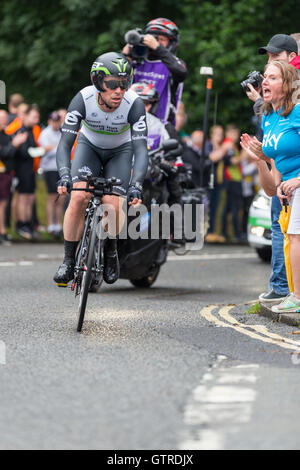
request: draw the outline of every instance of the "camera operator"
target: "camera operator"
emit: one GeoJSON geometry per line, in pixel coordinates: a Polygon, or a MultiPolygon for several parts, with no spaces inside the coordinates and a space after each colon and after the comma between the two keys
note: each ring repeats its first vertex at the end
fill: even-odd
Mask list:
{"type": "MultiPolygon", "coordinates": [[[[277,192],[275,183],[272,172],[266,162],[261,161],[257,163],[260,181],[263,188],[268,195],[272,196],[271,209],[271,215],[272,223],[271,227],[272,235],[272,270],[269,282],[269,291],[260,295],[259,300],[266,302],[270,302],[279,301],[289,294],[289,289],[286,274],[284,253],[283,248],[284,238],[278,221],[282,206],[276,194],[277,192]]],[[[291,36],[284,34],[275,34],[266,46],[258,49],[258,54],[268,54],[268,63],[276,59],[283,60],[297,68],[300,79],[300,63],[298,53],[298,46],[296,40],[291,36]]],[[[245,90],[249,99],[254,102],[253,110],[259,122],[261,124],[264,101],[261,95],[261,81],[256,88],[251,82],[248,85],[248,90],[245,90]]]]}
{"type": "Polygon", "coordinates": [[[187,69],[185,63],[175,55],[178,46],[179,36],[179,32],[175,23],[165,18],[158,18],[150,21],[146,26],[145,31],[145,35],[140,34],[139,30],[130,31],[125,35],[126,41],[130,40],[131,44],[127,43],[123,49],[123,53],[133,61],[134,73],[134,81],[138,82],[146,80],[154,85],[160,97],[159,105],[156,110],[155,115],[165,123],[171,137],[178,137],[174,127],[175,123],[176,110],[182,93],[183,83],[187,75],[187,69]],[[142,55],[137,54],[142,48],[142,55]]]}

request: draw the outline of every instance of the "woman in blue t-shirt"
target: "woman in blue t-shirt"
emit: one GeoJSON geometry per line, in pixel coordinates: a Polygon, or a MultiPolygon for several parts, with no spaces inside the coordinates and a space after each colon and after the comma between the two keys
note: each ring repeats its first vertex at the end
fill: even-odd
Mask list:
{"type": "Polygon", "coordinates": [[[300,312],[300,84],[297,69],[283,61],[277,60],[271,62],[266,65],[262,87],[264,102],[262,122],[263,138],[262,145],[256,138],[252,138],[247,134],[242,134],[241,145],[255,160],[264,160],[271,164],[273,177],[277,190],[277,195],[282,204],[285,198],[291,206],[291,215],[287,232],[289,237],[290,245],[290,257],[294,286],[294,292],[289,294],[280,304],[272,307],[273,311],[277,313],[300,312]]]}

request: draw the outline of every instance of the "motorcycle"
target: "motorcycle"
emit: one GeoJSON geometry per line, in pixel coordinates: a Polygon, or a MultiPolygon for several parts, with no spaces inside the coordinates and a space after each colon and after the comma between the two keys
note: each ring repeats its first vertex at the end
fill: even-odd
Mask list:
{"type": "Polygon", "coordinates": [[[168,251],[168,240],[162,237],[158,228],[158,237],[151,238],[152,212],[152,206],[166,203],[168,196],[165,183],[168,176],[165,166],[166,158],[170,152],[178,147],[178,143],[174,138],[164,142],[162,146],[149,152],[149,165],[147,174],[143,186],[143,205],[148,210],[140,218],[140,223],[136,226],[140,237],[136,239],[132,239],[129,232],[130,227],[136,216],[130,215],[130,209],[128,210],[127,239],[118,239],[118,249],[120,268],[120,279],[127,279],[136,287],[150,287],[154,283],[158,276],[162,265],[166,262],[168,251]]]}
{"type": "MultiPolygon", "coordinates": [[[[195,188],[192,182],[191,173],[182,162],[180,145],[176,139],[169,139],[158,148],[149,152],[149,165],[148,172],[143,185],[143,205],[147,208],[147,212],[142,214],[137,229],[140,235],[137,239],[130,237],[127,231],[127,239],[118,239],[118,249],[120,268],[120,279],[127,279],[136,287],[148,288],[153,285],[159,274],[162,265],[167,261],[168,251],[173,249],[177,255],[185,254],[188,250],[189,243],[179,246],[168,239],[163,232],[162,222],[158,221],[157,234],[153,239],[151,228],[156,221],[153,217],[153,209],[168,203],[169,192],[167,187],[172,181],[173,176],[177,175],[182,189],[181,205],[190,204],[192,208],[192,219],[193,231],[196,227],[196,206],[200,204],[204,205],[204,220],[202,237],[204,238],[208,228],[208,196],[203,188],[195,188]]],[[[134,216],[128,215],[127,229],[134,220],[134,216]]]]}

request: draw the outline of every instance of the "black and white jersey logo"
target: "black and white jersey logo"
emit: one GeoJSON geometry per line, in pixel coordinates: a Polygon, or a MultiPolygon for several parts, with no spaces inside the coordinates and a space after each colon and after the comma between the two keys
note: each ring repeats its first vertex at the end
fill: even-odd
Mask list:
{"type": "Polygon", "coordinates": [[[133,126],[133,130],[139,132],[145,131],[146,129],[146,116],[144,115],[139,118],[139,119],[133,126]]]}
{"type": "Polygon", "coordinates": [[[74,125],[78,124],[79,118],[82,118],[82,116],[80,112],[75,110],[71,112],[66,113],[65,124],[70,125],[74,125]]]}

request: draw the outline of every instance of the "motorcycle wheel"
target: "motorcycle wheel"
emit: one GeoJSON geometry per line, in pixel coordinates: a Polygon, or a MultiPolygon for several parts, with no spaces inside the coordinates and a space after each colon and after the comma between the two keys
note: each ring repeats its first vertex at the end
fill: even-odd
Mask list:
{"type": "Polygon", "coordinates": [[[151,270],[150,274],[149,274],[143,278],[139,279],[130,279],[131,284],[132,284],[136,287],[144,288],[148,288],[151,287],[156,280],[158,276],[160,270],[160,266],[157,266],[151,270]]]}

